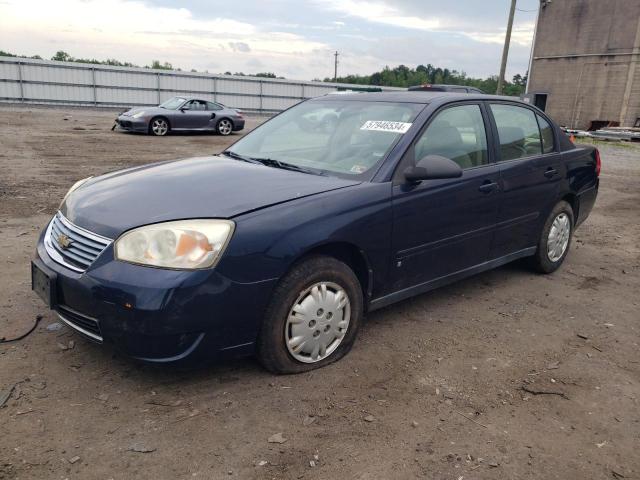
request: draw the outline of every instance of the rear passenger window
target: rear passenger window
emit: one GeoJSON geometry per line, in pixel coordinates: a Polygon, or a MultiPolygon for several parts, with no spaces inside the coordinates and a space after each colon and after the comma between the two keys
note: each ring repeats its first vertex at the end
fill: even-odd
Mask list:
{"type": "Polygon", "coordinates": [[[450,159],[459,164],[461,168],[465,169],[487,164],[488,162],[486,134],[482,114],[478,105],[465,105],[448,108],[439,113],[415,144],[415,161],[417,162],[428,155],[439,155],[450,159]]]}
{"type": "Polygon", "coordinates": [[[542,154],[540,132],[535,113],[527,108],[510,105],[493,104],[491,107],[497,127],[500,143],[501,161],[511,160],[536,155],[542,154]]]}
{"type": "Polygon", "coordinates": [[[541,133],[543,154],[550,153],[554,151],[554,138],[553,131],[551,126],[542,116],[536,115],[537,117],[541,133]]]}

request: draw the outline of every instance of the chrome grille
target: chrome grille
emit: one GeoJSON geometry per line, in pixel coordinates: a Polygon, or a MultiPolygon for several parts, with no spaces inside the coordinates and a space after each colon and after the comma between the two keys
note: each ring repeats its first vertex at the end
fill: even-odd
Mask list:
{"type": "Polygon", "coordinates": [[[62,305],[58,305],[57,312],[60,319],[69,326],[79,332],[98,342],[102,342],[103,340],[98,320],[75,311],[68,307],[62,305]]]}
{"type": "Polygon", "coordinates": [[[98,235],[76,226],[58,212],[54,217],[48,227],[45,236],[45,246],[48,253],[53,260],[73,270],[83,273],[113,240],[98,235]]]}

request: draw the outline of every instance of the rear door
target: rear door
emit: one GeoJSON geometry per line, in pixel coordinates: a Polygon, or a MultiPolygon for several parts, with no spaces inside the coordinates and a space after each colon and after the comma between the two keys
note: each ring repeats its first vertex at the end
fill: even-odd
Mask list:
{"type": "Polygon", "coordinates": [[[547,120],[533,109],[523,105],[500,102],[489,102],[489,110],[492,115],[492,122],[499,141],[496,154],[499,163],[501,188],[503,192],[503,199],[498,217],[498,222],[490,257],[497,258],[535,246],[546,217],[556,201],[562,173],[560,157],[557,151],[553,130],[547,120]]]}
{"type": "Polygon", "coordinates": [[[433,281],[487,261],[500,200],[499,183],[499,167],[491,162],[489,130],[487,114],[481,102],[465,102],[446,107],[435,113],[425,130],[419,135],[401,163],[394,179],[393,194],[393,212],[394,218],[393,239],[392,292],[433,281]],[[463,174],[460,178],[436,180],[425,180],[418,184],[408,184],[401,173],[410,165],[431,154],[451,158],[463,168],[463,174]]]}

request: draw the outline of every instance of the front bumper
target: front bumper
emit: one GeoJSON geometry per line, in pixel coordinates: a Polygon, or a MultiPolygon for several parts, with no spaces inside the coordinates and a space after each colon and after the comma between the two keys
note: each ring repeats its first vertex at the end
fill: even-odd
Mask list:
{"type": "Polygon", "coordinates": [[[119,115],[115,120],[116,125],[123,130],[135,132],[146,133],[148,132],[148,121],[143,117],[139,118],[135,118],[131,116],[119,115]]]}
{"type": "Polygon", "coordinates": [[[53,261],[47,253],[41,235],[34,264],[53,279],[52,307],[64,322],[92,341],[113,345],[129,356],[148,362],[204,362],[228,356],[238,356],[252,353],[261,320],[276,280],[248,283],[235,282],[212,270],[186,272],[138,266],[115,260],[111,244],[84,273],[75,272],[53,261]]]}

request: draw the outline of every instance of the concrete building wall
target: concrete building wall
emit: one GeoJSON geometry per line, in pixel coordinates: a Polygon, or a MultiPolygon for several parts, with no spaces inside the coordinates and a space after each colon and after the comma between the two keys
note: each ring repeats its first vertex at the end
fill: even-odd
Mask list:
{"type": "Polygon", "coordinates": [[[615,121],[630,127],[640,115],[640,49],[640,0],[555,0],[543,2],[538,20],[528,92],[532,94],[547,94],[547,112],[561,124],[577,128],[587,128],[592,121],[615,121]]]}

